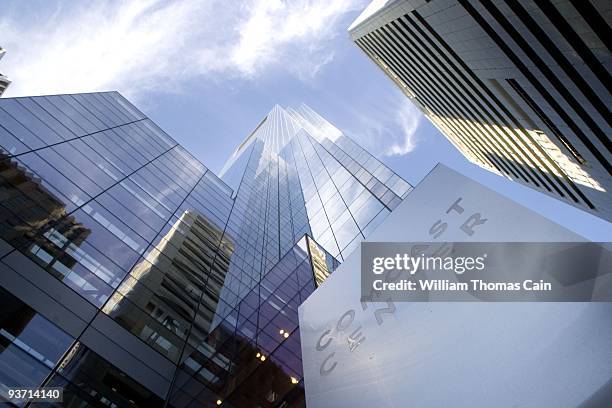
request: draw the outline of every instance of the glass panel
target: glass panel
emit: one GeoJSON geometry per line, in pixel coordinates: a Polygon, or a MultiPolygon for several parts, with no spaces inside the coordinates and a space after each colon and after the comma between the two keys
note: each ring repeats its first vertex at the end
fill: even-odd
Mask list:
{"type": "Polygon", "coordinates": [[[0,287],[0,395],[7,398],[6,388],[33,387],[39,386],[71,344],[74,339],[10,293],[0,287]]]}
{"type": "Polygon", "coordinates": [[[45,383],[46,387],[65,387],[63,406],[78,406],[141,407],[163,407],[163,401],[157,396],[110,363],[80,343],[76,343],[66,355],[62,362],[57,373],[45,383]]]}

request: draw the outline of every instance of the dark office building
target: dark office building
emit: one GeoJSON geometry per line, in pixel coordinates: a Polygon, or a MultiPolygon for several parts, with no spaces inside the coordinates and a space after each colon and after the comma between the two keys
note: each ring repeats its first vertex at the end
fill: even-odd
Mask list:
{"type": "Polygon", "coordinates": [[[64,406],[94,406],[285,407],[305,405],[297,308],[355,247],[395,208],[412,187],[305,105],[295,109],[274,108],[236,150],[224,168],[220,179],[116,92],[1,99],[0,108],[0,398],[6,398],[8,387],[64,387],[64,406]]]}

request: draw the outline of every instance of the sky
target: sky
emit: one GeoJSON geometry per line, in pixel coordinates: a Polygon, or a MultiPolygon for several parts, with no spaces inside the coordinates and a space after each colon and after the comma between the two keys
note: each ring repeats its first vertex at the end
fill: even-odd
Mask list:
{"type": "Polygon", "coordinates": [[[211,0],[139,0],[129,1],[3,0],[0,18],[0,45],[8,51],[0,63],[0,70],[13,81],[3,97],[117,90],[217,174],[227,158],[275,104],[293,106],[305,103],[384,162],[414,186],[438,163],[442,163],[584,236],[595,241],[611,241],[612,231],[610,223],[555,199],[484,170],[468,162],[349,38],[347,28],[368,4],[369,0],[257,0],[235,1],[211,0]]]}

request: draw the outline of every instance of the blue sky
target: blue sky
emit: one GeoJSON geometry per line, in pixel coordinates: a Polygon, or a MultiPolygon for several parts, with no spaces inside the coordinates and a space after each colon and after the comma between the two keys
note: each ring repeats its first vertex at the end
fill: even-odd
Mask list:
{"type": "Polygon", "coordinates": [[[611,224],[561,202],[481,169],[465,160],[378,68],[350,40],[346,29],[367,5],[368,0],[294,0],[206,1],[184,0],[93,1],[5,0],[0,18],[0,42],[7,51],[0,68],[14,82],[4,96],[16,96],[113,90],[120,91],[211,169],[218,172],[231,153],[275,104],[286,106],[306,103],[345,133],[368,149],[413,185],[417,184],[439,161],[563,225],[594,240],[611,240],[611,224]]]}

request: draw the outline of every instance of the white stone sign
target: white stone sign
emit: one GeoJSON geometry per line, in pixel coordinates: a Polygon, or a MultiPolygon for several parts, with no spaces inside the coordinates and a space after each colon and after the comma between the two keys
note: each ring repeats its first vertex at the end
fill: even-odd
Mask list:
{"type": "MultiPolygon", "coordinates": [[[[612,303],[410,303],[404,302],[360,303],[360,252],[358,248],[299,308],[300,326],[307,404],[309,408],[325,407],[574,407],[610,394],[612,386],[612,303]]],[[[438,165],[370,237],[368,241],[410,242],[427,241],[565,242],[585,239],[442,165],[438,165]]]]}

